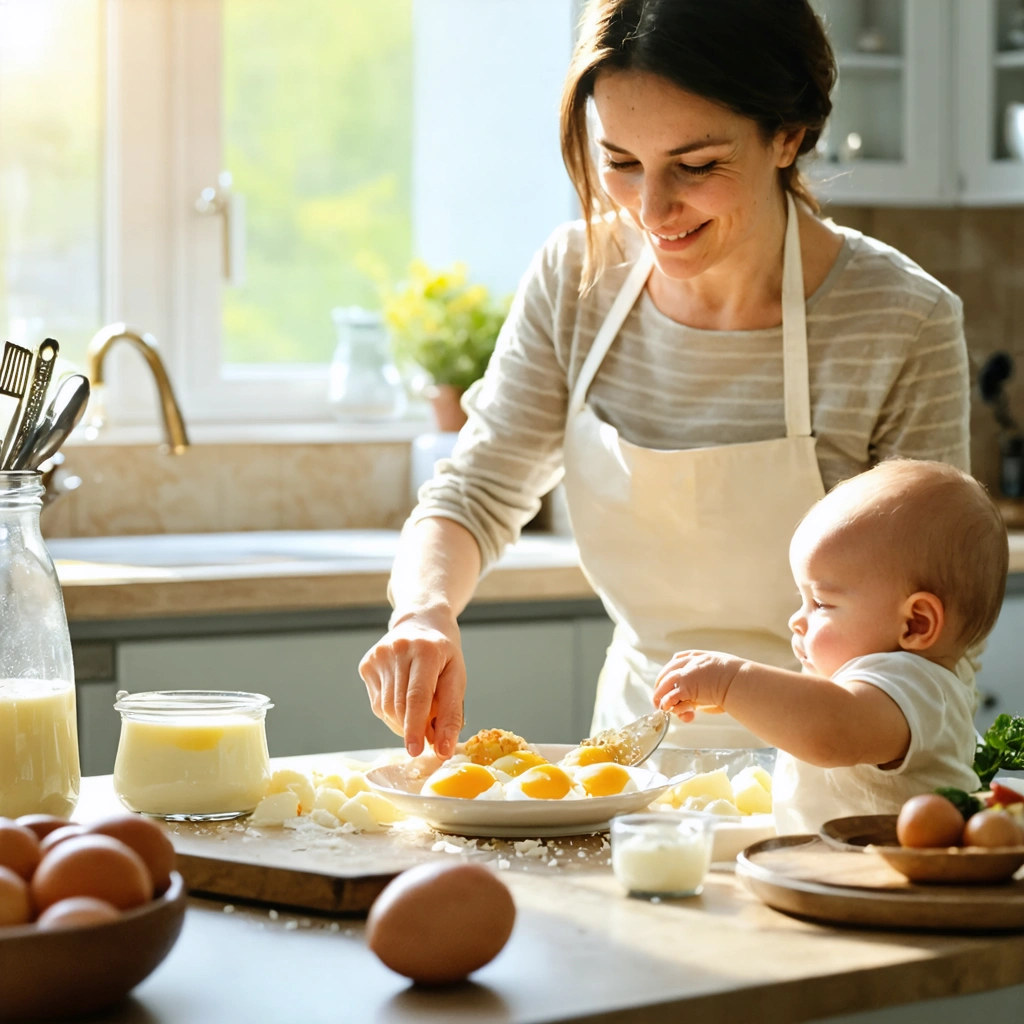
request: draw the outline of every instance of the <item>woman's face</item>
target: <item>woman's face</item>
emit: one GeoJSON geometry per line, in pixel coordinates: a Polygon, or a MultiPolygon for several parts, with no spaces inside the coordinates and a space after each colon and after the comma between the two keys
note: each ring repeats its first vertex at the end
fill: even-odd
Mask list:
{"type": "Polygon", "coordinates": [[[613,201],[625,209],[651,242],[658,268],[668,277],[682,281],[700,274],[734,254],[743,243],[756,237],[778,200],[778,169],[793,162],[804,132],[782,133],[766,144],[755,122],[714,102],[684,90],[665,79],[646,72],[612,71],[601,73],[595,82],[594,100],[600,126],[596,133],[602,185],[613,201]]]}

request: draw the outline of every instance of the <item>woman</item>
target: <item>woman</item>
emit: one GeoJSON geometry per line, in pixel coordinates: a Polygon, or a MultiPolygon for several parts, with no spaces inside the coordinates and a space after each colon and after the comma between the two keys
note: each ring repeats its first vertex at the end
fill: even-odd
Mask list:
{"type": "MultiPolygon", "coordinates": [[[[562,475],[582,565],[616,625],[598,688],[594,728],[616,726],[650,711],[657,670],[679,649],[709,649],[794,668],[786,619],[800,603],[787,564],[788,541],[798,520],[827,488],[893,454],[968,465],[969,382],[960,301],[906,257],[879,242],[822,221],[795,161],[813,150],[829,115],[836,63],[808,0],[596,0],[589,6],[562,100],[562,155],[588,218],[557,230],[525,275],[485,377],[463,399],[469,418],[451,460],[441,463],[407,524],[390,582],[394,610],[388,634],[367,653],[360,667],[375,712],[418,754],[428,739],[442,757],[455,750],[466,683],[457,620],[479,579],[537,510],[540,498],[562,475]]],[[[698,715],[694,723],[674,725],[668,741],[679,747],[757,746],[759,740],[723,716],[698,715]]]]}

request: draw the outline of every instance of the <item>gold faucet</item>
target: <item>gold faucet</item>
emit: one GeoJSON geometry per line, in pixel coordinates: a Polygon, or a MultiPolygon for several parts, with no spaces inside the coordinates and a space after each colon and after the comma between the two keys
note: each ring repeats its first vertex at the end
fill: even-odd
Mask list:
{"type": "Polygon", "coordinates": [[[127,341],[143,355],[154,377],[159,397],[169,452],[176,455],[182,454],[190,445],[182,415],[161,357],[157,340],[150,334],[133,325],[117,322],[101,328],[90,341],[86,352],[87,374],[91,385],[95,390],[104,384],[103,361],[111,346],[122,339],[127,341]]]}

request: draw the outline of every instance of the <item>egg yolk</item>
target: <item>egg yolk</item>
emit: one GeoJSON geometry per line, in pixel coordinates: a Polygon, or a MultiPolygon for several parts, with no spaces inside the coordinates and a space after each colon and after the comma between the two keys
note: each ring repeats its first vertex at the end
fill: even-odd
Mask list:
{"type": "Polygon", "coordinates": [[[564,798],[570,790],[572,783],[565,771],[555,765],[540,765],[531,769],[527,777],[524,777],[520,787],[522,792],[531,799],[555,800],[564,798]]]}
{"type": "Polygon", "coordinates": [[[517,751],[504,756],[494,763],[493,767],[514,778],[519,776],[530,768],[547,763],[545,758],[531,751],[517,751]]]}
{"type": "Polygon", "coordinates": [[[431,783],[430,790],[440,796],[473,799],[490,789],[496,781],[493,775],[482,766],[472,763],[467,763],[458,766],[450,775],[431,783]]]}
{"type": "Polygon", "coordinates": [[[585,791],[589,796],[596,797],[620,794],[629,781],[630,777],[628,772],[621,765],[610,763],[597,771],[580,780],[585,791]]]}
{"type": "Polygon", "coordinates": [[[576,763],[582,767],[599,763],[613,762],[613,758],[606,748],[595,746],[584,746],[579,749],[576,759],[576,763]]]}

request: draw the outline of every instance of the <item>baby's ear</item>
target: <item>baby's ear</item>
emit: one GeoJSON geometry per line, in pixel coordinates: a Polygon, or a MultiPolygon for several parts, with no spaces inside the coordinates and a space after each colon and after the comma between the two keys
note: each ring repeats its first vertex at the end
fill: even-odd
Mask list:
{"type": "Polygon", "coordinates": [[[903,605],[903,632],[899,640],[900,646],[903,650],[920,652],[928,650],[937,643],[943,631],[945,623],[945,616],[943,603],[936,595],[929,592],[918,592],[911,595],[903,605]]]}

